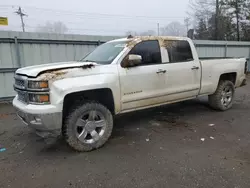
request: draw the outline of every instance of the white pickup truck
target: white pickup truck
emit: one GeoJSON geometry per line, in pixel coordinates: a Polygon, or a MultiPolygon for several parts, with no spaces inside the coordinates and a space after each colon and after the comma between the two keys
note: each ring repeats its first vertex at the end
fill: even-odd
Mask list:
{"type": "Polygon", "coordinates": [[[119,114],[191,99],[208,94],[210,107],[223,111],[232,107],[235,89],[246,84],[247,60],[242,58],[199,60],[194,44],[191,39],[175,37],[131,37],[111,41],[101,45],[81,60],[77,62],[62,62],[21,68],[16,71],[14,88],[18,94],[13,101],[13,106],[17,109],[17,113],[24,123],[31,127],[42,137],[46,137],[62,135],[70,146],[78,151],[90,151],[104,145],[111,135],[113,127],[113,116],[119,114]]]}

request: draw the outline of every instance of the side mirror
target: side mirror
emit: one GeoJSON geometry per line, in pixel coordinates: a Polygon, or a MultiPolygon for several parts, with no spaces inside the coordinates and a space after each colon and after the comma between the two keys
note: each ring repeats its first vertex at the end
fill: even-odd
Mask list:
{"type": "Polygon", "coordinates": [[[122,63],[122,67],[133,67],[138,65],[142,63],[142,56],[138,55],[131,54],[127,56],[122,63]]]}

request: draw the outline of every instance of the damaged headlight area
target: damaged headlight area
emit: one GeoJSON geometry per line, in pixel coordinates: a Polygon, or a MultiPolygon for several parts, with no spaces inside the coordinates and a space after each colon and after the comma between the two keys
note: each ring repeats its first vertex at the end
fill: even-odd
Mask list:
{"type": "Polygon", "coordinates": [[[18,100],[26,104],[50,104],[50,92],[49,85],[48,81],[44,80],[32,80],[25,76],[15,75],[15,78],[14,89],[17,93],[18,100]]]}
{"type": "Polygon", "coordinates": [[[31,89],[46,89],[44,90],[49,89],[49,86],[48,81],[28,81],[28,88],[31,89]]]}
{"type": "Polygon", "coordinates": [[[49,94],[44,94],[34,93],[30,93],[28,94],[29,102],[29,103],[38,104],[49,104],[50,102],[50,98],[49,94]]]}

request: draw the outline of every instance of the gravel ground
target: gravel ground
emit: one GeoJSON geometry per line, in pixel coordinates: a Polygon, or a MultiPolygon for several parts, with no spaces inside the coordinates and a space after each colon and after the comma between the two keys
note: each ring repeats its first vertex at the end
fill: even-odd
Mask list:
{"type": "Polygon", "coordinates": [[[5,147],[6,151],[0,153],[0,187],[28,188],[45,187],[57,188],[70,187],[112,187],[116,188],[129,187],[163,187],[180,188],[185,187],[192,188],[196,187],[213,188],[250,188],[250,180],[250,85],[243,88],[238,89],[235,103],[232,109],[226,112],[215,112],[208,107],[206,98],[194,100],[129,114],[116,118],[114,131],[111,139],[103,148],[89,153],[79,153],[72,151],[61,139],[52,144],[45,144],[43,140],[38,137],[16,117],[15,112],[10,104],[0,104],[0,147],[5,147]]]}

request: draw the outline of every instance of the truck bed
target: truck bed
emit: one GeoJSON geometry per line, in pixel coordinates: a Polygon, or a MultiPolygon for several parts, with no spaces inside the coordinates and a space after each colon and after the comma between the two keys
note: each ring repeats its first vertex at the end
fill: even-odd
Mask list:
{"type": "Polygon", "coordinates": [[[232,80],[235,80],[235,83],[234,83],[236,87],[239,87],[243,81],[245,76],[244,68],[246,65],[246,58],[219,58],[215,57],[217,58],[202,58],[201,57],[200,62],[202,69],[201,89],[200,94],[212,94],[216,90],[220,76],[226,73],[231,73],[233,76],[232,80]]]}
{"type": "Polygon", "coordinates": [[[237,57],[239,58],[235,57],[199,57],[200,60],[211,60],[220,59],[218,60],[225,59],[236,59],[245,58],[243,57],[237,57]]]}

